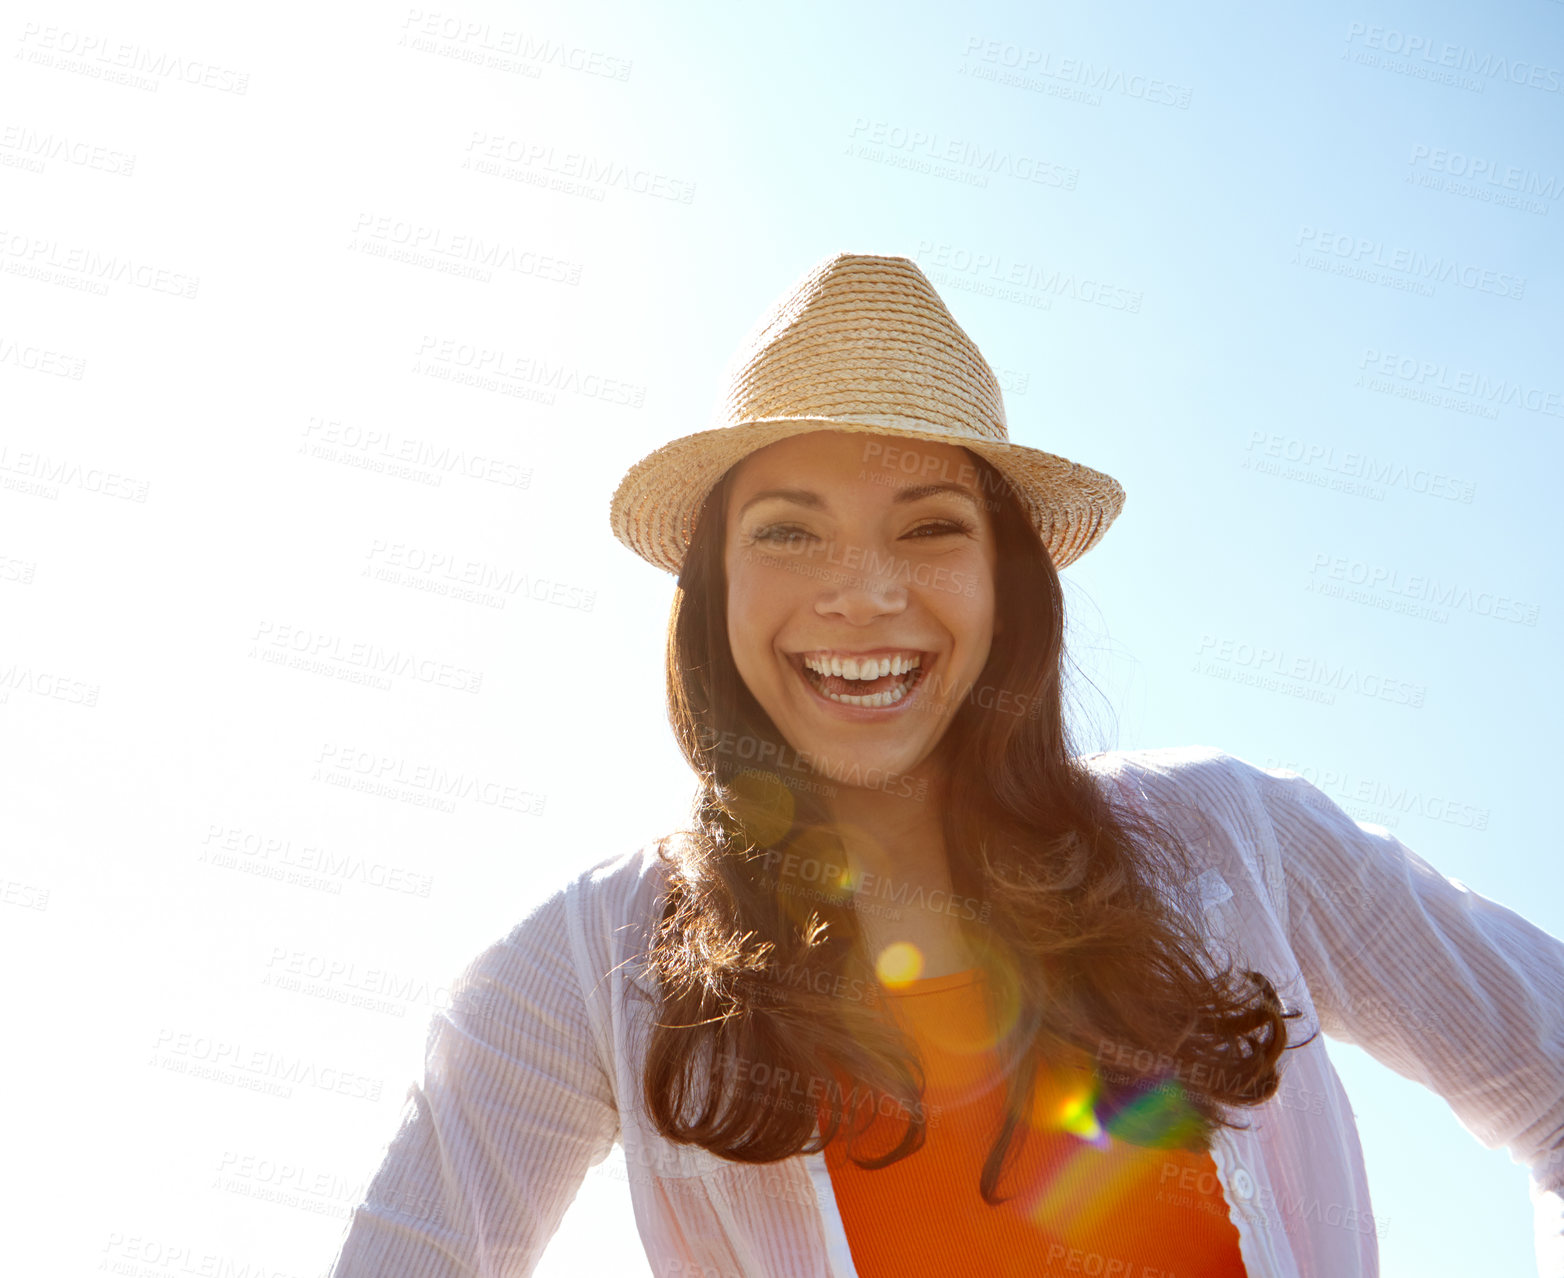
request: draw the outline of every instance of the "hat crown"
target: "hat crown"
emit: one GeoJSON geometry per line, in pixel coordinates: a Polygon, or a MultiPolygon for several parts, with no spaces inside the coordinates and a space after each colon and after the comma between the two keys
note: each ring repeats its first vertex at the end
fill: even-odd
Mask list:
{"type": "Polygon", "coordinates": [[[916,263],[906,257],[839,253],[818,263],[766,311],[729,363],[727,382],[714,425],[724,427],[752,421],[793,417],[849,419],[997,442],[1009,440],[1002,393],[995,373],[916,263]]]}

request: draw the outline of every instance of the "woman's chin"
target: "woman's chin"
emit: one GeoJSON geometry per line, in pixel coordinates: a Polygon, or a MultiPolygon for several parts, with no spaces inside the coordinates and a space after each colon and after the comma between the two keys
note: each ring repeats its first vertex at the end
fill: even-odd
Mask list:
{"type": "Polygon", "coordinates": [[[863,794],[881,793],[903,797],[921,796],[927,789],[920,766],[927,757],[927,751],[844,748],[840,742],[813,741],[805,737],[801,744],[789,743],[798,755],[800,763],[815,779],[839,791],[857,791],[863,794]]]}

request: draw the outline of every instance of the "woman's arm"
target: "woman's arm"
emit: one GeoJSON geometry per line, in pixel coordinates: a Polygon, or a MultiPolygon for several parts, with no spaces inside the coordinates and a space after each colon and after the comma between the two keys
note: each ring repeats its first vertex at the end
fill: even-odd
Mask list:
{"type": "Polygon", "coordinates": [[[595,1046],[567,926],[568,892],[562,889],[468,966],[452,990],[452,1006],[432,1019],[422,1075],[410,1088],[398,1130],[350,1223],[330,1278],[516,1278],[531,1273],[590,1167],[609,1153],[620,1130],[610,1082],[595,1046]]]}
{"type": "Polygon", "coordinates": [[[1402,1075],[1421,1083],[1445,1099],[1465,1127],[1490,1148],[1504,1147],[1531,1172],[1538,1261],[1544,1278],[1564,1278],[1564,943],[1507,909],[1439,873],[1389,833],[1364,828],[1302,776],[1242,763],[1274,830],[1284,874],[1289,936],[1326,1034],[1361,1047],[1402,1075]]]}

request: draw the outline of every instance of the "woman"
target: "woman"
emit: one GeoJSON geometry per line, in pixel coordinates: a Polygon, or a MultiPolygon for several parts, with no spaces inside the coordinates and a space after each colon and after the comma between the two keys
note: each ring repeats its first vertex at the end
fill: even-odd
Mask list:
{"type": "Polygon", "coordinates": [[[333,1277],[529,1274],[589,1168],[622,1142],[641,1236],[656,1275],[1103,1274],[1371,1275],[1377,1272],[1376,1233],[1353,1118],[1318,1031],[1352,1041],[1439,1093],[1478,1137],[1532,1167],[1543,1273],[1564,1274],[1564,944],[1439,874],[1384,831],[1358,825],[1304,779],[1204,747],[1073,756],[1062,714],[1062,569],[1098,541],[1123,503],[1111,477],[1009,441],[996,377],[912,261],[841,253],[817,265],[763,318],[734,362],[718,427],[666,444],[629,471],[612,502],[615,534],[650,562],[680,575],[668,640],[669,717],[700,785],[692,828],[595,867],[565,886],[469,966],[452,1009],[434,1019],[424,1073],[344,1241],[333,1277]]]}

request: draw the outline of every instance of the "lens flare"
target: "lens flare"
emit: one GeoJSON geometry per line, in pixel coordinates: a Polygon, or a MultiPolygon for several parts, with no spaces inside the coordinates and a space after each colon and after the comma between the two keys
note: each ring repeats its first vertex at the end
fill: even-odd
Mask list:
{"type": "Polygon", "coordinates": [[[918,979],[924,967],[923,955],[916,945],[909,942],[896,942],[882,949],[876,961],[876,974],[882,983],[892,989],[905,986],[918,979]]]}
{"type": "Polygon", "coordinates": [[[1097,1118],[1094,1106],[1095,1089],[1083,1089],[1066,1098],[1058,1108],[1055,1117],[1056,1126],[1100,1147],[1106,1147],[1108,1142],[1104,1137],[1104,1130],[1097,1118]]]}
{"type": "Polygon", "coordinates": [[[756,842],[764,848],[785,835],[793,823],[795,798],[791,792],[775,774],[757,770],[740,772],[732,781],[732,808],[756,842]]]}
{"type": "Polygon", "coordinates": [[[1169,1077],[1129,1102],[1107,1119],[1107,1128],[1114,1138],[1133,1145],[1167,1149],[1185,1145],[1200,1128],[1199,1115],[1189,1101],[1183,1084],[1169,1077]]]}

